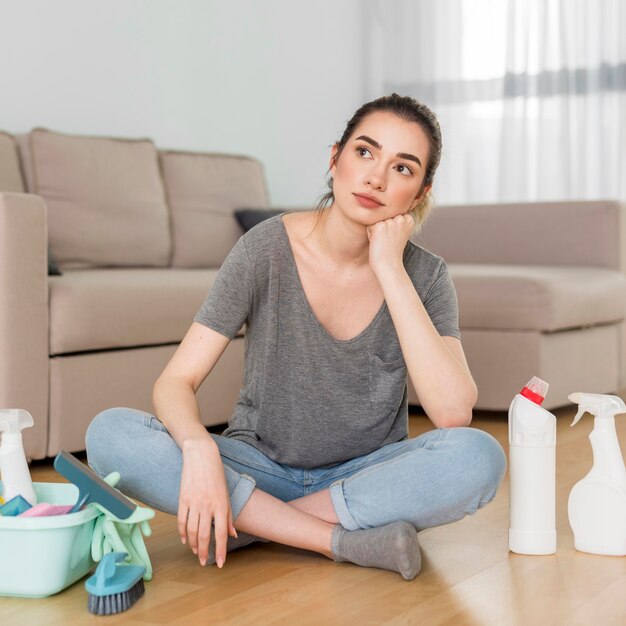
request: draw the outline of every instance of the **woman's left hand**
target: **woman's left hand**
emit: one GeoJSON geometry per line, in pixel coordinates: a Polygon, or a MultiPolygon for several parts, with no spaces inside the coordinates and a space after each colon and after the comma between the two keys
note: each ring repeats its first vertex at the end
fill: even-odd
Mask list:
{"type": "Polygon", "coordinates": [[[395,217],[380,221],[367,228],[369,243],[369,265],[377,276],[380,272],[390,269],[401,269],[403,265],[403,252],[415,226],[415,220],[409,213],[394,216],[395,217]]]}

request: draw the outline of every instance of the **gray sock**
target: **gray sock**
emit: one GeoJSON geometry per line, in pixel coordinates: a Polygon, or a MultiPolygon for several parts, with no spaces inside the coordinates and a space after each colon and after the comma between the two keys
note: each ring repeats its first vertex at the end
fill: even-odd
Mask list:
{"type": "MultiPolygon", "coordinates": [[[[268,540],[239,531],[237,531],[238,537],[234,538],[229,535],[227,539],[227,552],[229,552],[248,545],[257,541],[268,542],[268,540]]],[[[212,528],[211,539],[210,538],[208,558],[206,562],[208,566],[216,563],[215,550],[214,528],[212,528]]]]}
{"type": "Polygon", "coordinates": [[[399,572],[407,580],[412,580],[419,572],[421,568],[421,555],[416,530],[413,525],[405,521],[398,521],[379,527],[368,529],[349,531],[339,524],[333,529],[331,547],[335,562],[350,562],[363,566],[380,568],[399,572]]]}

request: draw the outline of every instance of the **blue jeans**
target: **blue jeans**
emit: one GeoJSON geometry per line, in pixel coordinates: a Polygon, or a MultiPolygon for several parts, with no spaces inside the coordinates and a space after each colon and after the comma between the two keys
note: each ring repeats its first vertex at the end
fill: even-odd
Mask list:
{"type": "MultiPolygon", "coordinates": [[[[328,488],[337,518],[347,530],[381,526],[399,520],[409,521],[419,530],[453,522],[475,512],[494,498],[505,473],[506,457],[501,446],[494,437],[484,431],[469,427],[434,429],[414,438],[386,445],[368,454],[348,460],[331,468],[305,469],[276,463],[249,443],[212,434],[221,454],[230,497],[233,520],[238,516],[256,487],[283,501],[289,501],[328,488]]],[[[121,407],[104,410],[93,419],[86,434],[88,464],[102,477],[113,471],[120,471],[121,479],[117,486],[125,494],[161,511],[177,515],[183,453],[157,417],[142,411],[121,407]]]]}

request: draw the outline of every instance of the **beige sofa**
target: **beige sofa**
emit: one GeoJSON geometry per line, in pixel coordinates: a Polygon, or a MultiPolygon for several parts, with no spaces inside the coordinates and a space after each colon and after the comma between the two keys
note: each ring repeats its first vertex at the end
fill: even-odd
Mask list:
{"type": "MultiPolygon", "coordinates": [[[[437,207],[414,241],[446,259],[459,299],[459,319],[464,349],[479,392],[476,408],[487,410],[506,410],[513,396],[533,376],[539,376],[551,385],[543,405],[547,409],[571,404],[567,397],[571,392],[615,393],[626,387],[626,205],[613,201],[569,201],[510,204],[445,206],[437,207]]],[[[409,401],[416,402],[416,396],[409,393],[409,401]]]]}
{"type": "MultiPolygon", "coordinates": [[[[97,412],[113,406],[130,406],[152,412],[152,386],[190,325],[226,255],[242,232],[232,214],[236,208],[268,207],[269,201],[261,163],[245,156],[157,150],[152,141],[73,136],[39,129],[16,137],[0,132],[0,407],[20,407],[32,412],[36,426],[23,432],[28,457],[37,459],[56,455],[60,449],[83,450],[86,427],[97,412]],[[64,275],[47,276],[48,246],[64,275]]],[[[551,384],[545,407],[566,404],[571,391],[613,392],[623,385],[623,325],[626,296],[623,255],[624,207],[614,202],[438,207],[415,242],[446,258],[459,296],[460,323],[466,355],[479,389],[477,408],[502,410],[532,375],[541,376],[551,384]]],[[[240,332],[197,393],[203,422],[207,425],[225,424],[231,414],[242,380],[244,332],[240,332]]],[[[409,381],[409,402],[419,401],[409,381]]]]}
{"type": "MultiPolygon", "coordinates": [[[[0,407],[23,407],[32,413],[36,426],[23,432],[27,455],[36,459],[56,455],[61,448],[73,451],[83,450],[86,427],[97,412],[111,406],[130,406],[151,411],[152,387],[193,320],[225,256],[243,232],[232,215],[236,207],[266,207],[268,202],[262,164],[246,156],[158,151],[150,140],[131,141],[106,138],[75,137],[40,129],[14,139],[0,134],[0,252],[0,407]],[[47,276],[47,243],[64,275],[47,276]]],[[[242,379],[243,341],[243,336],[232,342],[197,395],[204,424],[225,423],[233,408],[242,379]]]]}

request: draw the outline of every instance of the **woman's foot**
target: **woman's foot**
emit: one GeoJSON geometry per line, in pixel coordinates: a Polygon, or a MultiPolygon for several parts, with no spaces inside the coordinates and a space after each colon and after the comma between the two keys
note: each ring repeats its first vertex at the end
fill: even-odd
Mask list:
{"type": "Polygon", "coordinates": [[[397,521],[384,526],[367,529],[348,531],[340,525],[334,527],[331,542],[331,548],[335,562],[350,562],[363,566],[380,568],[399,572],[407,580],[412,580],[419,572],[421,568],[421,555],[416,528],[411,524],[404,521],[397,521]]]}

